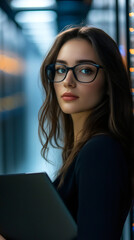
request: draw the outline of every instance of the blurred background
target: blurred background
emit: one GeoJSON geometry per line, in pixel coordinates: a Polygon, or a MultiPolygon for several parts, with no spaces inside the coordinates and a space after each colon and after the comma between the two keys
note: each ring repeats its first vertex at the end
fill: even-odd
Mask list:
{"type": "MultiPolygon", "coordinates": [[[[132,95],[134,95],[134,0],[56,0],[0,0],[0,174],[18,173],[27,172],[37,172],[46,171],[52,180],[55,178],[55,174],[61,165],[61,150],[50,148],[48,157],[53,163],[46,163],[40,154],[41,146],[38,136],[38,112],[43,100],[42,87],[40,83],[40,66],[54,40],[56,35],[67,25],[74,25],[78,24],[85,25],[90,25],[101,28],[109,34],[117,43],[125,64],[128,69],[132,83],[132,95]]],[[[134,214],[133,208],[126,221],[121,240],[130,240],[134,239],[134,214]]]]}

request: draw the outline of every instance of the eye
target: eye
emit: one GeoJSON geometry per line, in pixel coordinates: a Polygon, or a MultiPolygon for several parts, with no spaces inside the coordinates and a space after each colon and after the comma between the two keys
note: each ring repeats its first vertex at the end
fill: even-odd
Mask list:
{"type": "Polygon", "coordinates": [[[66,69],[62,67],[57,67],[56,69],[56,73],[59,74],[64,74],[66,71],[66,69]]]}
{"type": "Polygon", "coordinates": [[[93,72],[92,69],[88,68],[84,68],[79,71],[83,74],[89,75],[93,72]]]}

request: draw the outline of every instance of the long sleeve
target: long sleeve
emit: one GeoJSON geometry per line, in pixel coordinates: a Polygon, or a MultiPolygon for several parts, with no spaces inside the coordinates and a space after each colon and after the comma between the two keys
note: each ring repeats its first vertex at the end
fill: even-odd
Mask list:
{"type": "Polygon", "coordinates": [[[82,149],[79,154],[75,166],[75,170],[76,182],[78,190],[78,208],[77,213],[78,235],[78,240],[120,240],[120,237],[123,225],[124,219],[126,218],[127,212],[123,213],[123,209],[126,203],[127,206],[127,200],[124,195],[129,195],[128,175],[126,162],[122,151],[120,145],[116,141],[109,137],[104,136],[100,136],[100,138],[94,138],[86,143],[86,144],[82,149]]]}

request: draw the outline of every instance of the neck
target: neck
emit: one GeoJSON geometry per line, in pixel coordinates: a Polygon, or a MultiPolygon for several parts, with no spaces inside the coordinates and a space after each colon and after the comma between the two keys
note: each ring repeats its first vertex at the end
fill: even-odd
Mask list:
{"type": "Polygon", "coordinates": [[[71,116],[73,121],[74,135],[74,145],[76,145],[80,139],[82,134],[85,121],[89,115],[89,111],[85,111],[87,112],[83,112],[72,114],[71,116]]]}

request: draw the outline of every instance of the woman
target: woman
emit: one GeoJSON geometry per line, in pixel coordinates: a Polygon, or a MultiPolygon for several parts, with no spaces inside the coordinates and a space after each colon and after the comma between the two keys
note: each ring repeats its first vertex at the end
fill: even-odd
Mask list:
{"type": "Polygon", "coordinates": [[[44,61],[41,68],[41,74],[42,84],[46,94],[46,98],[40,110],[39,117],[39,135],[43,146],[42,151],[43,156],[47,157],[48,143],[54,145],[53,140],[58,148],[61,142],[63,143],[62,148],[63,165],[54,184],[73,217],[78,225],[78,239],[87,240],[87,239],[98,240],[119,240],[121,236],[124,223],[132,204],[131,168],[132,160],[131,154],[132,150],[132,134],[133,122],[131,88],[130,82],[120,54],[117,46],[113,39],[100,29],[89,27],[76,27],[65,30],[58,35],[52,47],[44,61]],[[45,143],[42,142],[45,136],[45,143]],[[47,126],[43,125],[47,122],[47,126]]]}
{"type": "Polygon", "coordinates": [[[106,33],[99,29],[91,27],[76,27],[65,30],[58,35],[52,47],[44,61],[41,68],[41,77],[43,87],[46,93],[46,97],[39,113],[39,134],[42,145],[42,155],[47,159],[47,152],[49,142],[53,146],[62,147],[63,164],[54,183],[61,197],[72,215],[78,226],[78,235],[77,239],[84,240],[120,240],[124,223],[132,204],[131,170],[132,162],[131,151],[132,153],[132,124],[133,124],[131,88],[127,73],[122,61],[117,45],[106,33]]]}

